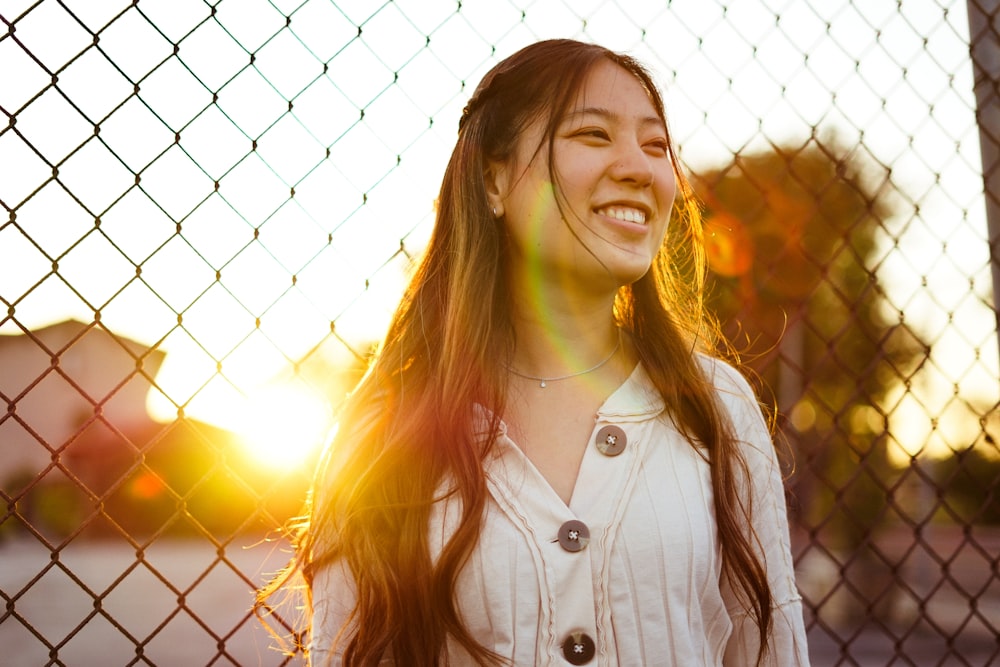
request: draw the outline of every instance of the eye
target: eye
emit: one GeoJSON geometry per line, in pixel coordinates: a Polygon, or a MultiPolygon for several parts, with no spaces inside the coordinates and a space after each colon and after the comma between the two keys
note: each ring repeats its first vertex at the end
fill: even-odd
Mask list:
{"type": "Polygon", "coordinates": [[[606,141],[611,139],[608,132],[601,128],[595,127],[590,127],[588,128],[583,128],[575,132],[574,136],[586,138],[598,139],[606,141]]]}
{"type": "Polygon", "coordinates": [[[666,157],[669,151],[669,144],[665,138],[659,138],[645,142],[643,145],[644,150],[653,155],[661,157],[666,157]]]}

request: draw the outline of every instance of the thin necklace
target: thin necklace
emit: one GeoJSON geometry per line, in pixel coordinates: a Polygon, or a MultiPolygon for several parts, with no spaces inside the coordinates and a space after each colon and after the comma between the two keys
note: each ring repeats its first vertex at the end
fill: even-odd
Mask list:
{"type": "Polygon", "coordinates": [[[619,328],[618,333],[618,338],[615,346],[609,355],[591,368],[573,373],[561,376],[546,378],[524,374],[512,368],[507,368],[511,373],[522,378],[531,380],[538,381],[541,388],[546,388],[549,382],[554,382],[588,374],[600,368],[611,360],[619,350],[621,345],[621,331],[619,328]]]}

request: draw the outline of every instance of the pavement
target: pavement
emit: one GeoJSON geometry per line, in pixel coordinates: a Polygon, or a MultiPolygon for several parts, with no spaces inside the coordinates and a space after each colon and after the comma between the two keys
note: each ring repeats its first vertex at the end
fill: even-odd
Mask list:
{"type": "MultiPolygon", "coordinates": [[[[187,667],[198,665],[303,665],[302,659],[288,659],[275,648],[273,639],[250,613],[253,591],[288,560],[287,545],[246,537],[219,551],[207,541],[194,539],[158,539],[139,554],[128,543],[100,540],[71,542],[55,556],[34,538],[22,536],[0,542],[0,587],[9,613],[0,620],[0,667],[31,667],[53,664],[84,667],[135,664],[187,667]]],[[[902,665],[946,667],[1000,665],[1000,576],[997,569],[1000,532],[992,531],[968,538],[961,530],[926,531],[916,543],[911,533],[885,536],[879,549],[891,562],[881,563],[883,572],[855,567],[856,559],[808,548],[799,553],[799,584],[808,603],[806,621],[813,667],[902,665]],[[859,594],[884,589],[870,608],[858,603],[859,594]]]]}

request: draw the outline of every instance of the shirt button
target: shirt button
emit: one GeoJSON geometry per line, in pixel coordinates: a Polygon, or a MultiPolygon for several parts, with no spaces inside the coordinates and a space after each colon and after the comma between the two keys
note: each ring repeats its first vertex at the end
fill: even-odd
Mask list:
{"type": "Polygon", "coordinates": [[[587,546],[590,537],[589,528],[582,522],[578,520],[569,520],[560,527],[558,534],[558,542],[563,549],[570,552],[577,552],[582,550],[587,546]]]}
{"type": "Polygon", "coordinates": [[[603,454],[610,457],[617,456],[624,450],[627,443],[627,437],[624,431],[620,427],[612,425],[607,425],[600,429],[596,438],[596,444],[599,451],[603,454]]]}
{"type": "Polygon", "coordinates": [[[566,660],[573,665],[583,665],[591,661],[595,655],[596,649],[594,642],[587,634],[580,632],[574,632],[567,637],[562,646],[563,653],[566,660]]]}

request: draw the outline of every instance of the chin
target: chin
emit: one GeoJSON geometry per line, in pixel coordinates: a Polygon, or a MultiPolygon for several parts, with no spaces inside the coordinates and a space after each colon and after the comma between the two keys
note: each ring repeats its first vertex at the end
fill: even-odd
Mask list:
{"type": "Polygon", "coordinates": [[[611,266],[612,273],[620,286],[629,285],[637,281],[645,275],[650,270],[652,263],[650,259],[641,261],[621,262],[616,265],[611,266]]]}

